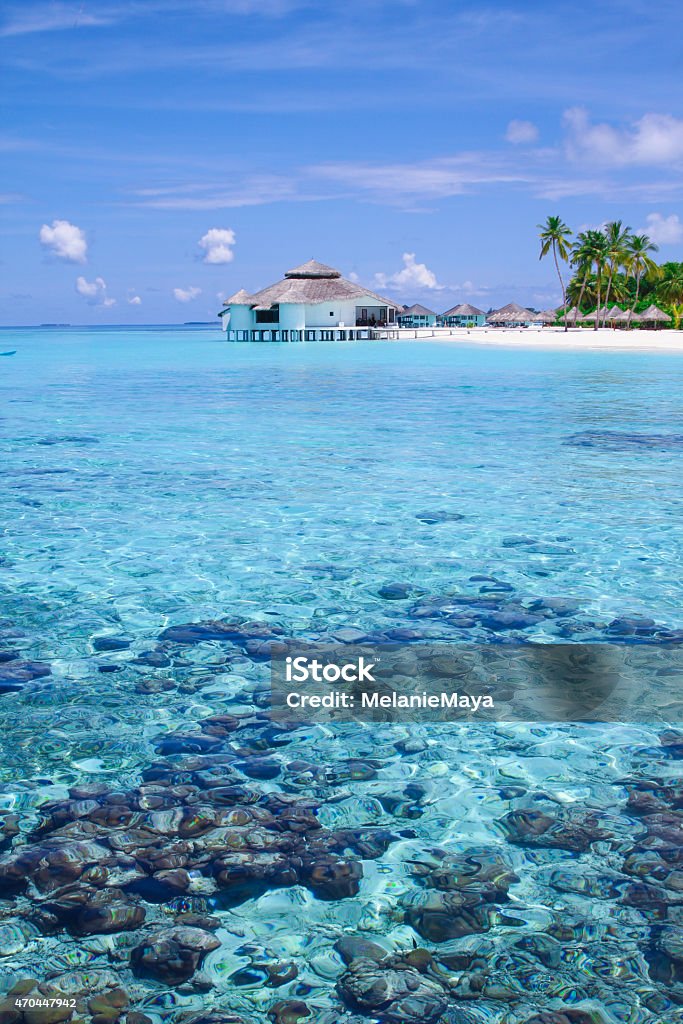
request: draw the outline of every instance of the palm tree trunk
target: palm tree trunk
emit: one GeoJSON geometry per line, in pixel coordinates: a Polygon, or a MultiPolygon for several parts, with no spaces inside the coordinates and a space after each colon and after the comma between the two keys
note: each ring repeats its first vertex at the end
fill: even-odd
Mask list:
{"type": "Polygon", "coordinates": [[[632,306],[629,310],[629,314],[627,322],[627,329],[631,328],[632,317],[635,311],[635,308],[638,302],[639,295],[639,291],[641,279],[641,275],[639,273],[636,277],[636,289],[635,298],[632,306]]]}
{"type": "Polygon", "coordinates": [[[557,273],[561,287],[563,300],[564,320],[564,331],[568,332],[567,315],[566,292],[557,257],[557,252],[555,242],[553,242],[553,255],[557,273]]]}
{"type": "Polygon", "coordinates": [[[597,330],[599,325],[601,302],[601,271],[602,270],[598,269],[597,278],[597,304],[595,324],[594,330],[598,331],[597,330]]]}
{"type": "Polygon", "coordinates": [[[577,316],[581,314],[581,306],[587,283],[589,274],[589,270],[587,269],[584,275],[578,299],[576,305],[577,314],[574,319],[574,323],[576,327],[577,316]]]}
{"type": "Polygon", "coordinates": [[[611,267],[607,285],[605,299],[605,310],[603,318],[603,327],[606,326],[608,310],[609,300],[614,270],[611,267]]]}

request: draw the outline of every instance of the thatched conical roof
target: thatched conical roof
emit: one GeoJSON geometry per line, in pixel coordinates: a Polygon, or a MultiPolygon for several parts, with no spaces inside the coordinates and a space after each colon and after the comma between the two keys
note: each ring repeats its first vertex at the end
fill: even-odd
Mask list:
{"type": "Polygon", "coordinates": [[[223,302],[225,306],[238,305],[252,305],[252,297],[247,293],[245,289],[241,289],[223,302]]]}
{"type": "Polygon", "coordinates": [[[556,312],[556,318],[562,320],[566,319],[573,322],[582,319],[582,314],[578,307],[575,306],[565,311],[563,307],[559,307],[556,312]]]}
{"type": "Polygon", "coordinates": [[[619,310],[618,314],[609,318],[616,322],[637,322],[642,319],[640,315],[629,310],[619,310]]]}
{"type": "Polygon", "coordinates": [[[277,300],[277,304],[306,304],[308,300],[307,296],[301,288],[297,288],[293,283],[292,286],[287,289],[280,294],[277,300]]]}
{"type": "Polygon", "coordinates": [[[436,315],[433,310],[431,310],[424,306],[418,303],[417,303],[405,308],[399,313],[399,316],[422,315],[422,316],[429,315],[436,315]]]}
{"type": "Polygon", "coordinates": [[[534,315],[527,309],[514,302],[511,302],[497,310],[487,318],[489,322],[498,323],[511,322],[530,322],[534,320],[534,315]]]}
{"type": "Polygon", "coordinates": [[[400,304],[395,300],[384,297],[357,283],[344,278],[338,271],[314,260],[310,261],[287,272],[283,279],[253,294],[250,298],[250,304],[257,309],[268,309],[282,301],[283,296],[290,295],[285,301],[312,304],[343,300],[356,300],[360,304],[377,305],[400,310],[400,304]],[[296,300],[291,297],[291,289],[294,289],[297,296],[296,300]]]}
{"type": "Polygon", "coordinates": [[[484,311],[479,309],[468,303],[461,303],[442,313],[443,317],[454,316],[480,316],[484,315],[484,311]]]}
{"type": "Polygon", "coordinates": [[[671,322],[672,317],[652,303],[647,309],[640,313],[640,318],[642,321],[655,322],[671,322]]]}
{"type": "Polygon", "coordinates": [[[584,315],[582,318],[585,321],[594,321],[598,315],[601,321],[607,314],[608,312],[607,306],[603,306],[598,310],[594,310],[584,315]]]}
{"type": "Polygon", "coordinates": [[[539,321],[548,324],[554,323],[557,319],[557,315],[554,310],[544,310],[539,313],[534,317],[535,321],[539,321]]]}
{"type": "Polygon", "coordinates": [[[287,278],[339,278],[342,276],[339,271],[314,259],[310,259],[299,266],[287,271],[284,276],[287,278]]]}

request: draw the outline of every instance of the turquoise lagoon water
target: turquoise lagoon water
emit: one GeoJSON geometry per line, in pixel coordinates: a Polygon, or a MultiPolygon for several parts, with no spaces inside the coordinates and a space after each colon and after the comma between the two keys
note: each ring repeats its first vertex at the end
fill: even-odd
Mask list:
{"type": "MultiPolygon", "coordinates": [[[[6,643],[24,659],[49,664],[52,673],[0,696],[0,807],[19,816],[21,834],[31,835],[44,803],[87,781],[130,787],[156,758],[155,743],[220,711],[249,711],[254,684],[267,678],[264,666],[212,642],[186,648],[177,660],[144,664],[166,626],[216,618],[245,619],[277,624],[289,635],[311,638],[347,628],[373,633],[411,624],[410,601],[389,601],[378,594],[384,584],[407,583],[431,596],[477,591],[473,576],[495,577],[523,602],[558,597],[571,599],[595,631],[619,617],[645,616],[670,629],[683,628],[683,472],[683,358],[662,354],[549,352],[470,347],[464,343],[361,343],[278,346],[225,344],[218,329],[3,330],[0,348],[17,354],[0,360],[3,545],[0,582],[6,643]],[[140,694],[135,685],[155,676],[183,684],[162,693],[140,694]],[[94,641],[114,637],[131,641],[125,651],[97,652],[94,641]]],[[[422,940],[400,915],[401,902],[419,890],[411,865],[436,847],[452,852],[477,844],[501,850],[518,874],[510,917],[466,943],[484,942],[516,996],[463,1002],[472,1021],[518,1022],[560,1004],[599,1007],[606,1021],[670,1021],[682,1019],[668,986],[650,978],[645,954],[651,922],[600,888],[549,884],[553,868],[619,872],[624,854],[598,846],[582,856],[562,849],[525,849],[507,842],[499,821],[513,806],[537,806],[598,812],[623,844],[636,827],[625,812],[624,778],[671,772],[654,728],[627,724],[546,726],[301,726],[275,754],[283,766],[280,776],[259,784],[264,791],[325,792],[319,817],[330,828],[375,824],[403,831],[380,858],[367,860],[358,896],[325,902],[300,886],[273,889],[230,909],[210,904],[221,920],[220,945],[203,963],[214,988],[202,995],[131,977],[127,968],[131,932],[87,938],[28,933],[0,965],[9,980],[43,970],[54,979],[117,967],[138,1007],[151,1016],[201,1005],[233,1009],[260,1023],[276,999],[304,998],[315,1013],[343,1019],[334,984],[343,968],[332,944],[349,930],[400,949],[422,940]],[[574,929],[552,971],[532,957],[516,961],[511,942],[546,931],[559,918],[574,929]],[[376,759],[373,777],[352,781],[342,772],[322,786],[286,767],[295,759],[333,766],[351,757],[376,759]],[[239,983],[239,969],[259,958],[294,960],[299,978],[279,990],[239,983]],[[413,783],[422,787],[418,810],[387,801],[413,783]],[[405,738],[420,740],[411,755],[396,749],[405,738]]],[[[558,638],[545,619],[520,631],[541,643],[558,638]]],[[[487,632],[476,625],[452,638],[485,641],[487,632]]],[[[168,922],[168,906],[149,911],[168,922]]]]}

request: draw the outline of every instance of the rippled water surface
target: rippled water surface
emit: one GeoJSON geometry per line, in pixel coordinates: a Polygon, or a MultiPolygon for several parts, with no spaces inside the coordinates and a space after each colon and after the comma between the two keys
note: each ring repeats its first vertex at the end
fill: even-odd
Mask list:
{"type": "MultiPolygon", "coordinates": [[[[390,1008],[354,1005],[334,989],[345,967],[333,944],[345,933],[380,942],[390,952],[422,947],[481,957],[502,987],[447,998],[448,1009],[405,1009],[405,1021],[518,1024],[566,1006],[598,1015],[571,1024],[681,1020],[683,958],[665,937],[678,926],[679,881],[632,863],[634,843],[672,848],[667,871],[680,862],[678,796],[668,796],[658,811],[671,816],[664,839],[636,808],[630,786],[675,784],[682,745],[643,725],[311,726],[274,736],[258,693],[268,679],[267,667],[242,642],[177,644],[159,637],[169,626],[217,619],[256,623],[306,640],[414,629],[447,641],[676,639],[683,626],[683,359],[666,355],[509,351],[450,343],[360,343],[280,346],[226,345],[217,329],[1,331],[0,348],[17,354],[0,359],[3,544],[1,570],[3,667],[40,664],[50,675],[11,675],[0,697],[0,811],[9,815],[3,856],[38,842],[36,828],[73,787],[102,783],[101,791],[131,793],[152,765],[199,771],[201,758],[218,752],[261,802],[274,793],[317,800],[316,817],[328,831],[376,827],[389,832],[385,850],[354,852],[364,872],[356,893],[327,899],[308,884],[275,884],[227,901],[203,861],[188,891],[217,919],[219,944],[200,963],[200,983],[171,984],[129,969],[129,952],[160,923],[169,928],[178,909],[170,898],[125,897],[148,914],[143,928],[82,935],[26,920],[30,890],[0,900],[0,978],[49,977],[64,988],[80,969],[92,972],[103,992],[113,965],[135,1006],[156,1021],[169,1010],[228,1009],[250,1022],[298,1020],[277,1001],[299,1000],[323,1021],[399,1020],[390,1008]],[[460,855],[470,847],[484,848],[486,864],[501,858],[517,878],[491,906],[487,927],[454,937],[409,909],[440,890],[416,863],[460,855]],[[506,815],[547,812],[586,830],[588,844],[529,842],[530,825],[511,833],[506,815]],[[207,752],[174,743],[174,736],[198,735],[208,719],[225,712],[242,719],[244,727],[207,752]],[[294,963],[299,974],[278,987],[264,987],[261,963],[294,963]],[[471,617],[452,618],[432,608],[457,594],[471,617]],[[482,594],[497,615],[514,612],[519,622],[491,621],[477,611],[482,594]],[[531,608],[561,597],[564,612],[530,615],[531,608]],[[272,769],[249,771],[249,759],[268,756],[272,769]],[[657,885],[641,899],[627,887],[657,885]]],[[[450,960],[450,980],[477,967],[450,960]]],[[[89,821],[90,810],[52,822],[55,831],[68,821],[89,821]]]]}

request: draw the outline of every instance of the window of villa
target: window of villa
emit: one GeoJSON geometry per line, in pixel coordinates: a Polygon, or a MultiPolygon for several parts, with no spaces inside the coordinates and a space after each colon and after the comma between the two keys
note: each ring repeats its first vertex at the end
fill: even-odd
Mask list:
{"type": "Polygon", "coordinates": [[[259,310],[255,310],[255,315],[256,323],[264,324],[265,323],[279,323],[279,309],[277,306],[275,309],[259,310]]]}
{"type": "Polygon", "coordinates": [[[334,311],[330,311],[330,316],[334,316],[334,311]]]}

